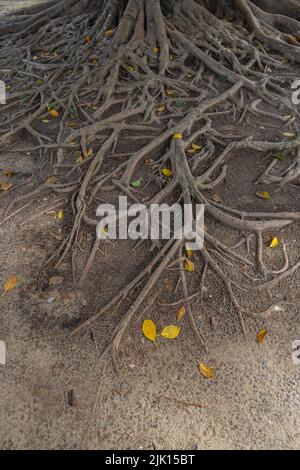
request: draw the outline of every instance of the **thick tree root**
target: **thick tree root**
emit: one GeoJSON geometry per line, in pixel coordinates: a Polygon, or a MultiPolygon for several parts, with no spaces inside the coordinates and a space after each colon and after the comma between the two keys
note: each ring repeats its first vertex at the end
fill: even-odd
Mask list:
{"type": "MultiPolygon", "coordinates": [[[[12,208],[47,191],[69,195],[74,217],[69,234],[46,263],[43,269],[56,267],[68,255],[76,256],[81,233],[98,224],[93,216],[100,192],[116,190],[126,195],[134,202],[139,202],[138,195],[130,185],[138,169],[145,159],[153,160],[154,177],[144,184],[145,189],[156,180],[159,190],[144,203],[162,203],[174,197],[183,202],[204,204],[208,219],[244,234],[252,234],[256,239],[256,260],[239,253],[240,243],[230,248],[207,230],[205,244],[198,257],[202,272],[199,291],[191,292],[184,268],[185,252],[184,241],[172,240],[163,245],[157,241],[151,246],[157,253],[143,271],[100,310],[77,326],[71,334],[84,330],[127,297],[129,293],[143,285],[132,304],[115,329],[112,339],[105,352],[111,351],[116,370],[118,349],[126,329],[174,258],[179,255],[181,298],[169,305],[186,305],[191,327],[202,348],[206,348],[206,342],[196,323],[191,301],[199,296],[202,302],[207,271],[211,270],[221,280],[238,316],[242,330],[246,334],[245,316],[260,318],[260,314],[253,314],[239,302],[237,291],[268,289],[299,268],[299,262],[290,267],[287,249],[283,243],[283,266],[279,269],[268,269],[263,261],[264,247],[263,234],[278,230],[300,219],[300,213],[291,211],[276,213],[247,212],[227,207],[211,198],[211,191],[224,182],[234,162],[234,152],[249,149],[265,154],[269,152],[283,152],[296,158],[281,174],[273,173],[275,165],[273,161],[260,180],[280,187],[297,181],[300,175],[300,139],[276,141],[259,141],[238,133],[246,119],[253,116],[266,118],[291,129],[299,117],[298,110],[292,105],[286,86],[287,80],[292,81],[285,59],[300,63],[300,6],[294,1],[274,2],[270,0],[232,0],[231,22],[214,16],[214,2],[197,0],[164,1],[156,0],[152,2],[141,0],[118,1],[50,0],[46,5],[32,7],[0,22],[0,32],[3,38],[0,60],[3,80],[12,84],[13,88],[1,115],[0,149],[4,149],[24,132],[31,140],[30,150],[43,160],[47,158],[50,180],[41,181],[26,194],[18,194],[5,212],[2,223],[11,217],[12,208]],[[230,116],[235,123],[231,133],[224,135],[215,127],[214,118],[223,114],[230,116]],[[54,121],[53,132],[49,136],[43,124],[51,109],[56,109],[60,117],[54,121]],[[136,143],[136,152],[120,153],[119,144],[123,138],[136,143]],[[229,270],[230,265],[246,279],[244,285],[239,285],[229,270]],[[166,181],[159,170],[166,165],[172,169],[172,180],[166,181]],[[190,153],[190,145],[198,139],[204,146],[190,153]],[[183,137],[174,141],[174,134],[179,134],[183,137]]],[[[96,239],[80,276],[79,286],[83,287],[101,242],[96,239]]]]}

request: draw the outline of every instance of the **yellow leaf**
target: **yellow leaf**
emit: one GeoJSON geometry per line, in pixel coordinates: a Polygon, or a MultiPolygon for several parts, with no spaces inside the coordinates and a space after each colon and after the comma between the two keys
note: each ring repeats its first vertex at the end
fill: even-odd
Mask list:
{"type": "Polygon", "coordinates": [[[175,91],[173,90],[168,89],[166,90],[165,91],[166,95],[170,97],[173,95],[174,95],[175,91]]]}
{"type": "Polygon", "coordinates": [[[91,147],[89,150],[83,153],[83,157],[86,158],[88,158],[92,156],[93,154],[93,150],[91,147]]]}
{"type": "Polygon", "coordinates": [[[191,147],[193,147],[191,148],[195,150],[199,150],[203,147],[200,145],[199,145],[192,143],[191,147]]]}
{"type": "Polygon", "coordinates": [[[112,35],[114,30],[113,29],[109,29],[111,30],[108,30],[103,33],[104,37],[108,37],[112,35]]]}
{"type": "Polygon", "coordinates": [[[271,241],[269,245],[269,248],[276,248],[279,244],[279,239],[276,237],[274,237],[271,241]]]}
{"type": "Polygon", "coordinates": [[[127,69],[128,72],[131,73],[134,71],[134,67],[130,66],[128,66],[127,69]]]}
{"type": "Polygon", "coordinates": [[[92,36],[88,35],[84,37],[84,41],[87,43],[91,42],[92,38],[92,36]]]}
{"type": "Polygon", "coordinates": [[[283,132],[282,135],[286,137],[292,138],[296,136],[296,134],[291,132],[283,132]]]}
{"type": "Polygon", "coordinates": [[[171,55],[169,55],[169,60],[172,61],[174,60],[174,57],[171,55]]]}
{"type": "Polygon", "coordinates": [[[52,117],[57,118],[59,116],[59,112],[58,111],[54,109],[51,109],[47,111],[49,112],[49,113],[52,117]]]}
{"type": "Polygon", "coordinates": [[[166,109],[167,108],[163,105],[157,108],[158,113],[159,112],[164,112],[166,109]]]}
{"type": "Polygon", "coordinates": [[[60,209],[57,214],[57,216],[58,220],[62,220],[63,218],[63,211],[60,209]]]}
{"type": "Polygon", "coordinates": [[[14,172],[10,170],[5,170],[7,171],[3,171],[3,175],[7,177],[11,177],[15,174],[14,172]]]}
{"type": "Polygon", "coordinates": [[[172,170],[171,170],[167,168],[163,168],[162,167],[161,172],[164,176],[169,177],[169,178],[173,176],[173,174],[172,170]]]}
{"type": "Polygon", "coordinates": [[[191,249],[187,248],[186,249],[186,253],[188,258],[191,258],[193,255],[193,251],[191,249]]]}
{"type": "Polygon", "coordinates": [[[157,54],[159,53],[159,48],[155,47],[153,50],[154,53],[157,54]]]}
{"type": "Polygon", "coordinates": [[[184,265],[184,269],[188,272],[193,272],[195,271],[195,267],[194,263],[190,260],[186,259],[184,265]]]}
{"type": "Polygon", "coordinates": [[[42,119],[41,122],[47,124],[45,123],[49,123],[49,120],[47,119],[42,119]]]}
{"type": "Polygon", "coordinates": [[[145,337],[150,340],[154,342],[155,342],[156,336],[156,327],[155,323],[151,320],[149,319],[145,319],[142,325],[142,331],[145,337]]]}
{"type": "Polygon", "coordinates": [[[267,330],[263,329],[261,330],[257,333],[257,340],[260,346],[267,334],[267,330]]]}
{"type": "Polygon", "coordinates": [[[214,370],[203,363],[199,362],[198,367],[200,372],[205,378],[209,379],[213,379],[215,375],[215,374],[214,370]]]}
{"type": "Polygon", "coordinates": [[[9,183],[5,182],[3,184],[2,182],[0,187],[2,191],[9,191],[12,187],[13,185],[9,183]]]}
{"type": "Polygon", "coordinates": [[[181,140],[182,138],[182,134],[180,133],[175,133],[175,135],[174,133],[172,137],[173,139],[174,140],[181,140]]]}
{"type": "Polygon", "coordinates": [[[56,177],[54,176],[49,176],[46,181],[46,184],[52,184],[56,181],[56,177]]]}
{"type": "Polygon", "coordinates": [[[71,127],[75,127],[79,124],[78,123],[74,122],[68,122],[68,127],[73,128],[71,127]]]}
{"type": "Polygon", "coordinates": [[[4,292],[8,292],[12,290],[16,287],[17,282],[17,278],[16,276],[12,276],[5,282],[3,288],[4,286],[4,292]]]}
{"type": "Polygon", "coordinates": [[[186,312],[186,308],[183,306],[181,306],[177,311],[176,316],[178,321],[182,320],[185,316],[186,312]]]}
{"type": "Polygon", "coordinates": [[[165,338],[168,339],[175,339],[180,333],[180,327],[179,327],[175,325],[171,325],[164,327],[160,335],[165,338]]]}
{"type": "Polygon", "coordinates": [[[257,192],[256,194],[259,198],[264,199],[271,199],[271,196],[268,191],[259,191],[261,192],[257,192]]]}

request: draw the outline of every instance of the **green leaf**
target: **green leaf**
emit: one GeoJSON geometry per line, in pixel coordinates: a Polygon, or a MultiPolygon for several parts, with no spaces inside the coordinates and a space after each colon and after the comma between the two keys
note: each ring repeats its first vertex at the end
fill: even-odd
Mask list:
{"type": "Polygon", "coordinates": [[[131,186],[135,188],[139,188],[141,185],[141,179],[137,179],[139,180],[136,180],[132,182],[131,181],[131,186]]]}

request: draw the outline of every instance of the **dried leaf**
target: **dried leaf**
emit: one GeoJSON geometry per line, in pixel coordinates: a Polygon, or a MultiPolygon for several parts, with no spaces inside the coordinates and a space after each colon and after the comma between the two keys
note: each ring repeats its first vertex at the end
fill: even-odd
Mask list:
{"type": "Polygon", "coordinates": [[[55,118],[59,117],[59,113],[58,111],[54,109],[50,109],[49,111],[48,109],[49,114],[53,117],[55,118]]]}
{"type": "Polygon", "coordinates": [[[7,177],[12,177],[15,173],[13,171],[9,170],[5,170],[4,172],[3,170],[3,175],[7,177]]]}
{"type": "Polygon", "coordinates": [[[57,214],[57,216],[58,220],[62,220],[63,218],[63,211],[60,209],[57,214]]]}
{"type": "Polygon", "coordinates": [[[183,306],[182,306],[178,308],[176,315],[178,321],[180,321],[185,317],[186,313],[186,308],[183,306]]]}
{"type": "Polygon", "coordinates": [[[276,248],[279,244],[279,239],[276,237],[274,237],[271,241],[269,245],[269,248],[276,248]]]}
{"type": "Polygon", "coordinates": [[[169,178],[173,176],[173,174],[172,170],[171,170],[168,168],[162,168],[161,171],[161,173],[165,176],[169,178]]]}
{"type": "Polygon", "coordinates": [[[112,35],[114,31],[114,29],[110,29],[106,31],[103,33],[104,38],[105,37],[108,37],[112,35]]]}
{"type": "Polygon", "coordinates": [[[296,134],[291,132],[283,132],[282,135],[286,137],[292,138],[296,137],[296,134]]]}
{"type": "Polygon", "coordinates": [[[193,262],[191,260],[187,259],[186,259],[184,263],[184,269],[188,272],[194,272],[195,270],[195,266],[193,262]]]}
{"type": "Polygon", "coordinates": [[[141,185],[141,179],[137,179],[139,180],[136,180],[132,182],[131,181],[131,186],[135,188],[139,188],[141,185]]]}
{"type": "Polygon", "coordinates": [[[267,200],[271,199],[271,196],[269,192],[267,191],[259,191],[261,192],[256,192],[256,194],[259,198],[263,199],[267,199],[267,200]]]}
{"type": "Polygon", "coordinates": [[[2,191],[9,191],[12,187],[13,185],[7,182],[3,182],[0,187],[2,191]]]}
{"type": "Polygon", "coordinates": [[[53,276],[49,278],[48,281],[49,286],[55,285],[59,285],[60,284],[64,281],[64,277],[62,276],[53,276]]]}
{"type": "Polygon", "coordinates": [[[181,140],[182,138],[182,134],[180,133],[175,133],[175,135],[174,133],[172,137],[173,139],[174,140],[181,140]]]}
{"type": "Polygon", "coordinates": [[[84,152],[83,154],[83,158],[88,158],[92,156],[93,154],[93,150],[91,147],[90,149],[84,152]]]}
{"type": "Polygon", "coordinates": [[[17,278],[15,275],[11,277],[4,283],[4,291],[7,292],[11,291],[12,290],[16,287],[17,282],[17,278]]]}
{"type": "Polygon", "coordinates": [[[214,378],[215,377],[215,373],[213,369],[203,363],[199,362],[198,366],[199,370],[199,371],[205,378],[209,379],[209,380],[214,378]]]}
{"type": "Polygon", "coordinates": [[[90,43],[92,40],[92,36],[90,35],[88,35],[84,37],[85,44],[86,43],[90,43]]]}
{"type": "Polygon", "coordinates": [[[160,113],[165,111],[166,110],[166,106],[163,105],[157,108],[158,113],[159,111],[160,113]]]}
{"type": "Polygon", "coordinates": [[[194,144],[194,142],[191,146],[193,150],[201,150],[202,146],[200,145],[194,144]]]}
{"type": "Polygon", "coordinates": [[[263,329],[261,330],[257,333],[257,340],[260,346],[267,334],[267,330],[263,329]]]}
{"type": "Polygon", "coordinates": [[[156,327],[155,323],[151,320],[149,319],[145,319],[142,325],[142,331],[145,337],[150,340],[154,342],[155,342],[156,336],[156,327]]]}
{"type": "Polygon", "coordinates": [[[212,194],[211,198],[214,202],[219,203],[223,202],[223,201],[222,197],[218,194],[214,193],[215,194],[212,194]]]}
{"type": "Polygon", "coordinates": [[[56,176],[49,176],[46,181],[46,184],[53,184],[56,180],[56,176]]]}
{"type": "Polygon", "coordinates": [[[165,338],[168,339],[175,339],[180,333],[180,327],[179,327],[175,325],[171,325],[164,327],[160,335],[165,338]]]}
{"type": "Polygon", "coordinates": [[[174,90],[166,89],[165,92],[168,97],[170,97],[174,95],[175,91],[174,90]]]}

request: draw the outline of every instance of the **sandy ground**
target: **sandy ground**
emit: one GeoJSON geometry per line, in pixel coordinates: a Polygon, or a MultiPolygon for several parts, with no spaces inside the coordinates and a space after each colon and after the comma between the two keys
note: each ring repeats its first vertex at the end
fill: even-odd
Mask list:
{"type": "MultiPolygon", "coordinates": [[[[300,399],[299,389],[300,367],[292,364],[292,341],[300,338],[299,315],[299,273],[272,292],[272,299],[266,297],[264,306],[280,301],[285,311],[274,315],[268,322],[247,321],[248,333],[246,341],[242,335],[234,311],[228,304],[221,289],[217,289],[213,279],[208,280],[205,308],[198,307],[198,323],[208,341],[209,353],[205,355],[194,340],[186,320],[182,321],[182,333],[176,341],[161,342],[158,350],[141,336],[141,321],[146,316],[154,319],[159,327],[174,322],[176,308],[164,308],[154,304],[143,317],[136,318],[126,335],[120,358],[122,373],[119,378],[114,374],[110,360],[100,360],[100,355],[108,341],[116,321],[124,312],[119,308],[94,324],[91,331],[72,337],[69,330],[80,318],[91,314],[132,278],[148,259],[147,251],[133,254],[130,242],[105,245],[104,256],[99,256],[83,292],[73,291],[68,262],[64,263],[56,274],[64,277],[64,283],[38,294],[34,289],[37,273],[46,257],[58,244],[50,233],[62,231],[69,222],[68,210],[60,223],[55,216],[58,208],[64,208],[64,201],[53,196],[37,199],[28,207],[0,227],[0,284],[13,274],[18,276],[17,288],[2,299],[0,305],[0,339],[7,344],[7,364],[0,367],[0,448],[5,449],[79,449],[83,448],[118,449],[300,449],[300,399]],[[199,360],[215,368],[216,376],[212,381],[205,380],[196,369],[199,360]],[[260,349],[256,341],[256,332],[263,327],[267,327],[268,335],[260,349]]],[[[249,169],[260,165],[259,156],[253,155],[254,160],[239,158],[234,172],[221,196],[229,204],[238,199],[241,208],[255,203],[250,196],[257,175],[249,169]]],[[[34,161],[32,155],[1,152],[0,157],[0,170],[13,169],[20,183],[33,171],[34,161]]],[[[300,252],[299,227],[295,226],[282,233],[294,261],[300,252]]],[[[174,279],[166,277],[160,284],[160,300],[173,301],[174,279]]],[[[292,199],[298,206],[297,193],[281,191],[273,203],[286,208],[292,199]]],[[[12,196],[5,194],[0,197],[0,206],[5,208],[12,196]]]]}

